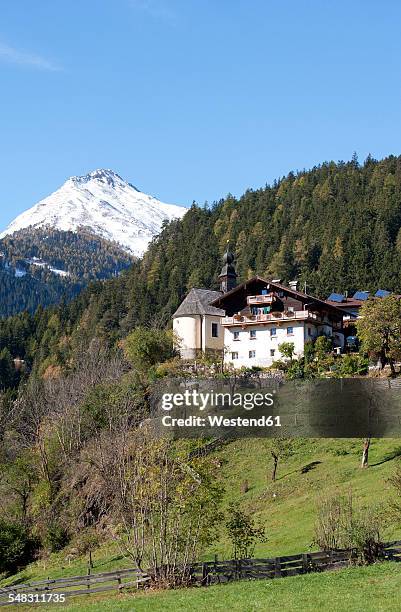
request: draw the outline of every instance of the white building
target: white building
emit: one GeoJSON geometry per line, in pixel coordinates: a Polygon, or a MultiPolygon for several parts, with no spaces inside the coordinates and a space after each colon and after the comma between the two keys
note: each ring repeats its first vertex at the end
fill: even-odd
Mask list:
{"type": "Polygon", "coordinates": [[[269,366],[275,361],[283,358],[279,346],[285,342],[293,343],[296,357],[302,356],[306,343],[321,335],[332,337],[334,347],[344,348],[343,313],[339,308],[325,301],[298,291],[295,283],[291,283],[291,287],[287,287],[276,281],[271,281],[257,276],[237,286],[233,255],[227,251],[224,257],[224,264],[220,277],[221,292],[207,292],[206,290],[192,289],[174,315],[174,330],[181,339],[181,357],[192,358],[200,351],[220,351],[224,356],[224,361],[236,367],[269,366]]]}
{"type": "Polygon", "coordinates": [[[221,292],[203,289],[192,288],[173,316],[173,328],[180,354],[183,359],[194,359],[202,353],[213,352],[222,354],[224,343],[224,329],[222,328],[221,321],[225,314],[224,310],[210,305],[212,301],[221,296],[221,292]]]}

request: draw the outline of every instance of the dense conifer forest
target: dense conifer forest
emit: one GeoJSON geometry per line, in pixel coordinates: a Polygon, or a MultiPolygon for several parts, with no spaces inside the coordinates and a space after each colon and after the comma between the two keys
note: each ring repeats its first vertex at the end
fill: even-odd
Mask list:
{"type": "Polygon", "coordinates": [[[84,232],[77,233],[60,231],[49,228],[29,228],[3,238],[0,243],[0,316],[7,316],[26,310],[32,313],[39,307],[58,303],[63,299],[72,300],[90,281],[105,279],[117,275],[134,261],[121,247],[84,232]]]}
{"type": "MultiPolygon", "coordinates": [[[[99,336],[111,347],[137,325],[168,325],[172,314],[191,286],[217,288],[217,277],[227,240],[235,252],[239,282],[256,274],[287,280],[298,278],[302,287],[306,284],[309,293],[324,297],[333,291],[345,291],[386,289],[401,293],[401,157],[390,156],[380,162],[369,157],[362,165],[355,158],[349,162],[327,162],[308,171],[293,173],[261,189],[247,191],[239,200],[230,195],[210,206],[193,205],[183,219],[165,224],[160,235],[152,241],[142,260],[133,262],[130,268],[117,277],[91,286],[70,304],[65,298],[61,304],[46,310],[40,309],[35,316],[19,315],[0,324],[0,349],[7,347],[14,357],[26,354],[28,360],[65,360],[69,345],[65,338],[70,338],[79,322],[79,338],[99,336]],[[62,350],[55,347],[60,338],[64,338],[62,350]]],[[[58,236],[56,231],[52,240],[32,238],[29,233],[23,237],[24,252],[45,259],[56,266],[62,263],[76,277],[79,273],[87,279],[104,274],[104,264],[109,272],[126,264],[112,248],[108,254],[95,247],[100,241],[80,236],[58,236]],[[79,251],[82,241],[91,246],[87,259],[73,255],[79,251]]],[[[5,244],[9,258],[16,262],[18,250],[12,239],[6,239],[5,244]]]]}

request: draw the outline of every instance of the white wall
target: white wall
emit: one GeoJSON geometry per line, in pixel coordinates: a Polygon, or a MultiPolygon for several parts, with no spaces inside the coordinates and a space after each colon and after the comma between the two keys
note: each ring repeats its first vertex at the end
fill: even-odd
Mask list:
{"type": "Polygon", "coordinates": [[[180,355],[183,359],[195,359],[197,351],[201,350],[201,321],[198,315],[193,316],[188,316],[178,317],[173,319],[173,330],[178,340],[178,344],[180,355]]]}
{"type": "Polygon", "coordinates": [[[206,315],[203,317],[202,328],[202,350],[218,350],[222,351],[224,344],[224,329],[221,324],[221,317],[212,315],[206,315]],[[212,323],[217,324],[218,337],[216,338],[212,336],[212,323]]]}
{"type": "Polygon", "coordinates": [[[232,364],[235,367],[269,366],[275,361],[283,358],[277,346],[284,342],[290,342],[294,343],[296,357],[303,355],[305,340],[305,333],[307,334],[308,323],[296,321],[278,324],[258,325],[247,326],[244,330],[239,326],[226,327],[224,339],[225,353],[225,361],[232,364]],[[250,336],[251,329],[256,331],[256,338],[252,339],[250,336]],[[250,358],[248,352],[254,350],[256,354],[255,358],[250,358]],[[234,340],[234,331],[239,331],[239,340],[234,340]],[[238,359],[232,359],[232,352],[238,352],[238,359]],[[276,335],[271,336],[270,331],[272,328],[276,328],[276,335]],[[293,328],[293,333],[288,335],[287,331],[288,326],[293,328]],[[274,349],[274,356],[269,352],[274,349]]]}
{"type": "MultiPolygon", "coordinates": [[[[225,362],[230,363],[236,367],[269,366],[276,360],[283,359],[278,349],[278,345],[284,342],[292,342],[295,346],[295,358],[303,355],[305,342],[312,340],[323,333],[329,336],[333,333],[330,326],[324,325],[318,326],[311,322],[297,321],[280,322],[260,325],[249,325],[244,329],[239,326],[223,327],[219,316],[206,315],[202,317],[198,315],[173,318],[173,331],[180,340],[180,356],[185,359],[195,359],[200,351],[211,350],[219,351],[224,349],[225,357],[225,362]],[[212,322],[218,324],[218,338],[212,337],[212,322]],[[249,334],[251,329],[256,331],[256,338],[252,339],[249,334]],[[239,331],[239,340],[234,340],[233,331],[239,331]],[[287,327],[293,327],[293,335],[287,334],[287,327]],[[270,328],[276,328],[276,336],[270,335],[270,328]],[[256,354],[255,358],[250,358],[248,353],[253,350],[256,354]],[[232,352],[238,352],[238,359],[232,359],[232,352]],[[271,350],[275,350],[274,355],[269,354],[271,350]]],[[[344,343],[343,335],[335,331],[335,344],[343,347],[344,343]]]]}
{"type": "Polygon", "coordinates": [[[221,317],[212,315],[194,315],[188,316],[177,317],[173,319],[173,330],[179,341],[179,346],[180,354],[183,359],[195,359],[200,350],[205,351],[211,350],[222,351],[224,344],[224,331],[221,325],[221,317]],[[218,324],[218,338],[212,336],[212,323],[218,324]]]}

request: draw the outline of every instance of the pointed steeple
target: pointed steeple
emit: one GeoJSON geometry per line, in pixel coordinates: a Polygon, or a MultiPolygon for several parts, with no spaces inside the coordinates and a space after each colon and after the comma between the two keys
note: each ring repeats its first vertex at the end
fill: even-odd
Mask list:
{"type": "Polygon", "coordinates": [[[224,293],[228,292],[236,286],[236,282],[237,276],[235,269],[234,262],[235,258],[234,254],[230,251],[229,247],[229,243],[227,240],[227,247],[226,251],[223,256],[223,266],[219,276],[220,286],[220,290],[224,293]]]}

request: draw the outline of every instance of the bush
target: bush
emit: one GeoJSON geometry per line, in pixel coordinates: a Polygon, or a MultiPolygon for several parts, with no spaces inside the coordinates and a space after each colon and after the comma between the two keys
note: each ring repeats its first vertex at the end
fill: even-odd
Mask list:
{"type": "Polygon", "coordinates": [[[84,429],[89,431],[101,429],[105,428],[107,425],[107,407],[110,402],[110,398],[111,390],[109,386],[101,384],[90,388],[82,404],[82,411],[84,423],[84,429]]]}
{"type": "Polygon", "coordinates": [[[181,360],[177,357],[162,363],[158,365],[156,369],[155,374],[157,378],[172,377],[176,377],[183,376],[188,373],[181,360]]]}
{"type": "Polygon", "coordinates": [[[68,535],[66,531],[60,526],[54,523],[49,525],[49,527],[43,539],[43,543],[44,547],[52,552],[56,552],[61,550],[67,545],[68,541],[68,535]]]}
{"type": "Polygon", "coordinates": [[[304,362],[303,358],[298,359],[300,360],[292,361],[287,370],[287,378],[290,380],[299,379],[303,379],[305,376],[304,362]]]}
{"type": "Polygon", "coordinates": [[[272,365],[267,369],[273,370],[287,371],[288,367],[287,363],[282,360],[277,360],[272,363],[272,365]]]}
{"type": "Polygon", "coordinates": [[[382,542],[380,533],[382,529],[382,518],[377,509],[365,506],[356,508],[353,501],[352,492],[347,495],[338,494],[321,500],[318,509],[315,527],[315,538],[314,543],[324,550],[347,549],[354,549],[354,553],[351,559],[361,563],[371,563],[381,556],[382,548],[382,542]]]}
{"type": "Polygon", "coordinates": [[[360,355],[356,354],[347,354],[343,356],[338,360],[337,364],[336,373],[341,377],[351,376],[358,375],[363,375],[367,373],[368,369],[368,359],[360,355]]]}
{"type": "Polygon", "coordinates": [[[317,338],[315,342],[315,353],[318,359],[322,359],[331,352],[332,348],[332,339],[322,335],[317,338]]]}
{"type": "Polygon", "coordinates": [[[295,353],[295,344],[292,342],[284,342],[278,345],[279,352],[283,355],[282,356],[292,361],[295,353]]]}
{"type": "Polygon", "coordinates": [[[304,355],[305,363],[308,364],[314,360],[315,356],[315,345],[313,341],[312,340],[308,340],[305,344],[304,349],[304,355]]]}
{"type": "Polygon", "coordinates": [[[36,546],[27,529],[21,525],[4,520],[0,520],[0,573],[10,573],[14,571],[19,567],[26,564],[32,560],[36,546]]]}
{"type": "Polygon", "coordinates": [[[257,541],[266,542],[265,532],[264,527],[256,526],[252,517],[237,508],[235,504],[230,504],[228,511],[230,516],[226,523],[227,534],[232,544],[234,558],[245,559],[253,556],[255,547],[257,541]]]}
{"type": "Polygon", "coordinates": [[[128,335],[124,343],[124,351],[127,358],[133,366],[142,372],[146,372],[149,368],[173,358],[176,354],[173,345],[173,335],[171,331],[141,327],[137,327],[132,333],[128,335]]]}

